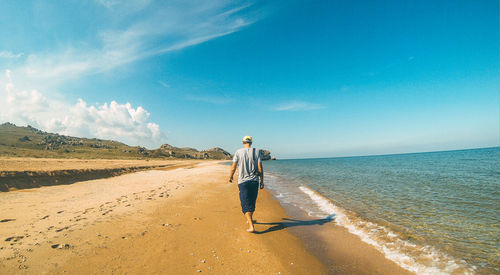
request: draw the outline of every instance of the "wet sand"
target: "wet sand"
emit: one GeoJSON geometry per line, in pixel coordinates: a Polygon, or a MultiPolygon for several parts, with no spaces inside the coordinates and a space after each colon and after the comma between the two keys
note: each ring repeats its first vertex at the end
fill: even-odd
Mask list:
{"type": "MultiPolygon", "coordinates": [[[[331,257],[326,264],[310,253],[314,247],[306,245],[286,226],[297,221],[290,219],[278,202],[266,191],[260,192],[255,215],[257,234],[247,234],[245,220],[240,210],[237,185],[226,183],[229,167],[211,162],[202,162],[192,166],[165,171],[150,170],[110,178],[79,182],[69,185],[52,186],[0,193],[0,274],[7,274],[126,274],[187,274],[191,273],[228,274],[308,274],[347,273],[394,274],[394,265],[377,251],[354,236],[344,235],[339,231],[338,245],[335,249],[337,262],[332,262],[338,269],[332,269],[331,257]],[[378,263],[377,268],[372,265],[365,263],[378,263]]],[[[305,228],[312,230],[319,224],[302,220],[294,229],[305,228]]]]}
{"type": "Polygon", "coordinates": [[[290,206],[286,206],[287,213],[299,220],[312,223],[312,226],[291,226],[287,229],[302,240],[305,246],[311,253],[319,258],[327,267],[329,274],[412,274],[412,272],[402,268],[395,263],[389,260],[372,246],[360,240],[358,236],[352,234],[345,228],[336,224],[334,220],[320,219],[311,220],[304,212],[290,206]]]}

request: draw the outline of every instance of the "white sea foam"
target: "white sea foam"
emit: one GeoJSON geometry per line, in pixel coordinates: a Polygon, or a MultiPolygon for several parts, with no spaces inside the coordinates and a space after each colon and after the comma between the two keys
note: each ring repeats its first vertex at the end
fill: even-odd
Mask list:
{"type": "MultiPolygon", "coordinates": [[[[368,221],[358,220],[351,220],[344,210],[340,207],[336,206],[333,202],[317,193],[313,190],[303,185],[298,188],[304,193],[308,195],[322,213],[318,213],[314,216],[323,218],[327,216],[334,216],[337,224],[344,227],[351,233],[360,237],[361,240],[371,245],[384,254],[385,257],[394,262],[405,269],[418,274],[450,274],[454,273],[469,274],[474,274],[474,268],[467,268],[464,261],[458,261],[447,255],[438,251],[434,248],[430,246],[421,247],[411,242],[400,239],[398,235],[385,227],[368,221]],[[418,259],[427,259],[426,263],[417,262],[415,255],[409,255],[409,252],[413,252],[418,251],[418,259]],[[383,238],[391,240],[384,242],[383,238]]],[[[308,210],[309,215],[315,212],[308,210]]]]}

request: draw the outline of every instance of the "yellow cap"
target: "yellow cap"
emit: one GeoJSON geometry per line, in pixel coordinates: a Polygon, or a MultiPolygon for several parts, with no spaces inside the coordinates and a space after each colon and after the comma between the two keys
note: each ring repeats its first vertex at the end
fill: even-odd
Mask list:
{"type": "Polygon", "coordinates": [[[242,142],[248,143],[252,143],[252,137],[250,136],[245,136],[244,138],[243,136],[242,142]]]}

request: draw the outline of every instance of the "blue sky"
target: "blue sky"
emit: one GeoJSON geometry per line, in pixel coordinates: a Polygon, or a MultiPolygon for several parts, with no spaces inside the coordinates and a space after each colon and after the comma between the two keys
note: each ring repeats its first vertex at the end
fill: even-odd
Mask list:
{"type": "Polygon", "coordinates": [[[499,146],[499,56],[498,1],[297,1],[214,1],[90,0],[86,1],[0,1],[0,88],[0,121],[10,121],[20,125],[29,124],[51,132],[88,137],[110,138],[132,144],[154,148],[163,143],[204,149],[216,146],[232,151],[240,147],[241,136],[253,135],[256,147],[269,149],[280,158],[322,157],[428,151],[499,146]]]}

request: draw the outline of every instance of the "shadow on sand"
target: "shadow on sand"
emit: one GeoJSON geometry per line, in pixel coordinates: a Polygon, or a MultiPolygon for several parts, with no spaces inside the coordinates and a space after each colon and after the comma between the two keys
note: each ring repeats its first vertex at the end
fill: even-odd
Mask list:
{"type": "Polygon", "coordinates": [[[267,229],[263,231],[256,231],[253,233],[258,234],[262,234],[269,233],[275,231],[281,230],[288,227],[302,226],[323,225],[332,221],[334,221],[334,215],[330,215],[325,218],[321,219],[309,220],[300,220],[285,218],[281,219],[284,221],[280,222],[272,222],[268,223],[262,222],[255,222],[255,224],[266,225],[273,225],[267,229]]]}

